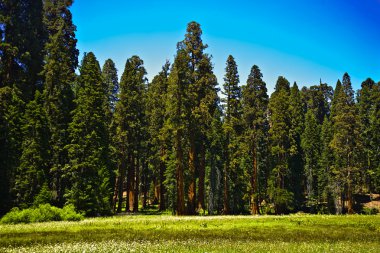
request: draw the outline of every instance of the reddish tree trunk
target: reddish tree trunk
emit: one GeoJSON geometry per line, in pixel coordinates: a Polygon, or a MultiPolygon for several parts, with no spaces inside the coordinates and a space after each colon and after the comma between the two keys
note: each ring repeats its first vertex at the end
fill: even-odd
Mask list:
{"type": "Polygon", "coordinates": [[[133,179],[134,171],[133,173],[134,168],[133,163],[133,158],[131,154],[129,154],[128,159],[129,164],[128,168],[127,177],[126,196],[126,212],[129,212],[131,209],[131,203],[133,203],[133,179]]]}
{"type": "Polygon", "coordinates": [[[205,182],[205,150],[203,142],[201,145],[200,156],[199,172],[198,189],[198,211],[205,210],[204,192],[205,182]]]}
{"type": "Polygon", "coordinates": [[[193,133],[190,133],[190,140],[189,161],[189,170],[190,182],[188,190],[188,197],[187,214],[192,215],[196,214],[195,213],[196,201],[196,179],[195,175],[196,163],[195,159],[196,159],[195,141],[193,133]]]}
{"type": "Polygon", "coordinates": [[[135,167],[134,174],[134,191],[133,208],[133,212],[138,212],[138,206],[139,188],[139,181],[140,163],[138,158],[135,158],[135,164],[134,162],[135,167]]]}

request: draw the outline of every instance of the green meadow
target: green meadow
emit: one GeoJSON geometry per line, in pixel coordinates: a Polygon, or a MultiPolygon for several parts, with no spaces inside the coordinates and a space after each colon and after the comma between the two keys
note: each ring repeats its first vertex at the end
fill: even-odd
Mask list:
{"type": "Polygon", "coordinates": [[[104,218],[95,218],[87,219],[77,222],[54,222],[8,225],[0,225],[0,252],[283,252],[380,252],[380,215],[367,216],[363,215],[340,216],[324,215],[255,216],[206,216],[178,217],[166,215],[127,215],[104,218]]]}

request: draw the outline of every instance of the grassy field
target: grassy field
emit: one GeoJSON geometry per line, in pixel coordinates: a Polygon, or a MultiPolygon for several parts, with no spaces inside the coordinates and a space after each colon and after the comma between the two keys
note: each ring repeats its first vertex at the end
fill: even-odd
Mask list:
{"type": "Polygon", "coordinates": [[[157,216],[147,215],[129,215],[104,218],[85,219],[79,222],[55,222],[12,225],[0,225],[0,252],[283,252],[380,252],[380,215],[372,216],[355,215],[351,216],[300,215],[282,216],[225,216],[191,217],[157,216]]]}

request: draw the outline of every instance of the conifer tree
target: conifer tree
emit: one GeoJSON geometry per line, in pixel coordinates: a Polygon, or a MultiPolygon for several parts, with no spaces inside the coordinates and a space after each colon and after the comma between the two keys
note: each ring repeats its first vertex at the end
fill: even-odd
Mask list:
{"type": "Polygon", "coordinates": [[[303,132],[304,128],[304,113],[302,103],[302,98],[296,82],[294,84],[291,88],[290,92],[289,109],[291,121],[291,125],[289,130],[290,150],[289,164],[290,176],[290,189],[294,194],[295,206],[299,209],[303,200],[303,185],[304,181],[303,164],[303,152],[301,146],[301,136],[303,132]]]}
{"type": "Polygon", "coordinates": [[[333,149],[335,157],[335,168],[336,180],[341,183],[340,190],[343,193],[341,201],[347,200],[347,213],[353,213],[353,195],[355,184],[355,176],[357,172],[357,168],[355,164],[356,154],[356,147],[358,138],[357,119],[357,113],[354,99],[354,95],[349,74],[344,73],[341,89],[334,95],[333,125],[334,133],[331,145],[333,149]]]}
{"type": "Polygon", "coordinates": [[[290,152],[289,127],[291,126],[289,110],[289,101],[290,89],[289,82],[284,77],[280,76],[277,81],[274,92],[272,94],[269,103],[269,123],[271,127],[269,131],[271,146],[271,155],[273,164],[268,187],[269,195],[275,206],[275,213],[282,213],[287,212],[294,208],[294,193],[289,190],[290,185],[289,178],[289,158],[290,152]]]}
{"type": "Polygon", "coordinates": [[[222,115],[223,115],[222,109],[220,106],[215,110],[213,119],[211,123],[211,127],[207,137],[209,141],[208,144],[207,163],[209,168],[208,177],[209,184],[208,199],[208,211],[209,215],[217,213],[217,214],[224,213],[224,194],[223,185],[224,181],[223,176],[223,172],[225,160],[224,144],[225,140],[223,129],[222,115]]]}
{"type": "Polygon", "coordinates": [[[187,63],[190,73],[188,77],[188,85],[187,94],[188,98],[186,107],[187,120],[189,124],[189,131],[188,135],[189,141],[189,158],[188,162],[189,170],[189,183],[187,189],[188,198],[187,199],[187,214],[195,214],[196,210],[196,201],[197,197],[196,192],[196,177],[197,171],[200,152],[204,148],[204,144],[200,137],[201,136],[199,127],[201,115],[200,114],[201,109],[200,106],[200,101],[205,97],[204,87],[202,87],[202,79],[204,74],[200,70],[201,61],[206,57],[204,54],[204,50],[208,47],[203,42],[201,36],[202,34],[201,25],[193,21],[188,24],[184,40],[178,44],[179,49],[183,49],[188,56],[189,61],[187,63]]]}
{"type": "Polygon", "coordinates": [[[11,209],[13,205],[14,195],[13,193],[14,181],[16,170],[19,165],[19,161],[22,151],[22,140],[23,136],[22,132],[23,118],[23,113],[25,105],[21,98],[21,93],[15,85],[13,88],[7,87],[0,88],[0,133],[1,131],[0,140],[0,192],[1,196],[0,201],[0,214],[4,214],[11,209]]]}
{"type": "Polygon", "coordinates": [[[166,166],[165,162],[168,151],[169,144],[164,132],[164,125],[166,117],[165,110],[166,95],[168,88],[168,80],[170,65],[171,64],[167,61],[159,74],[154,77],[148,88],[147,101],[146,105],[147,107],[147,113],[149,128],[149,133],[151,137],[150,143],[151,147],[151,153],[150,162],[154,168],[154,172],[156,180],[155,186],[157,190],[157,196],[155,196],[159,204],[159,210],[165,210],[166,206],[165,195],[165,176],[166,166]]]}
{"type": "Polygon", "coordinates": [[[370,126],[369,124],[371,140],[370,145],[372,152],[371,156],[372,168],[369,172],[370,178],[370,192],[380,192],[380,130],[379,132],[380,126],[380,82],[374,86],[373,91],[373,105],[372,109],[370,113],[370,126]]]}
{"type": "Polygon", "coordinates": [[[185,215],[185,180],[184,176],[185,166],[185,157],[184,150],[186,142],[184,141],[187,134],[187,117],[185,109],[188,98],[186,95],[187,88],[188,88],[190,72],[188,67],[189,57],[185,50],[178,48],[176,57],[168,79],[168,93],[166,101],[166,114],[167,116],[164,127],[168,136],[173,136],[173,141],[171,155],[168,164],[168,172],[172,172],[172,174],[166,173],[166,185],[168,189],[172,188],[172,198],[174,198],[173,207],[176,215],[185,215]],[[170,183],[172,178],[175,178],[175,187],[171,187],[168,183],[170,183]]]}
{"type": "Polygon", "coordinates": [[[118,199],[118,204],[117,211],[120,212],[122,207],[123,187],[124,181],[126,180],[127,189],[126,210],[130,211],[131,207],[136,213],[138,205],[140,160],[142,153],[142,128],[144,124],[144,111],[146,80],[146,71],[143,65],[143,61],[137,56],[133,56],[127,60],[124,71],[121,78],[120,85],[120,100],[117,104],[115,114],[116,136],[115,144],[118,151],[118,173],[117,177],[118,199]]]}
{"type": "Polygon", "coordinates": [[[331,103],[331,117],[329,118],[333,119],[336,113],[338,100],[338,96],[340,93],[342,89],[342,84],[339,78],[336,84],[336,85],[336,86],[334,90],[334,94],[331,103]]]}
{"type": "Polygon", "coordinates": [[[239,86],[239,77],[236,63],[232,55],[230,55],[227,60],[226,64],[223,91],[225,98],[222,100],[224,104],[224,118],[223,127],[225,138],[225,144],[224,151],[225,161],[223,175],[223,181],[224,197],[223,206],[224,204],[223,213],[228,215],[230,212],[230,199],[231,195],[230,190],[230,184],[232,169],[232,165],[236,165],[240,163],[232,160],[237,159],[236,154],[238,148],[239,128],[242,116],[241,95],[241,89],[239,86]]]}
{"type": "Polygon", "coordinates": [[[73,121],[69,124],[70,143],[67,147],[70,161],[65,171],[70,183],[70,188],[66,190],[66,194],[67,202],[74,204],[77,209],[83,211],[88,215],[92,215],[106,214],[110,212],[110,198],[111,186],[109,169],[107,167],[107,162],[109,158],[109,149],[108,132],[105,107],[105,93],[99,64],[94,54],[91,52],[84,55],[80,69],[80,75],[78,79],[78,92],[76,100],[75,98],[76,107],[73,113],[73,121]]]}
{"type": "Polygon", "coordinates": [[[107,59],[104,64],[102,70],[102,75],[104,83],[104,88],[106,92],[107,96],[107,105],[109,106],[109,110],[113,113],[115,110],[116,104],[118,100],[119,86],[118,76],[116,66],[115,68],[115,64],[111,59],[107,59]]]}
{"type": "Polygon", "coordinates": [[[199,154],[198,177],[199,175],[198,184],[197,213],[199,213],[206,210],[205,201],[205,190],[206,168],[206,157],[207,149],[209,145],[211,140],[208,139],[208,132],[212,131],[211,126],[215,112],[219,106],[219,99],[218,94],[217,81],[216,77],[213,72],[213,67],[211,61],[211,56],[204,54],[202,59],[199,64],[199,74],[201,77],[198,82],[200,87],[199,93],[202,94],[200,100],[198,108],[194,112],[199,115],[199,128],[200,128],[197,146],[199,146],[199,154]]]}
{"type": "Polygon", "coordinates": [[[34,92],[37,88],[41,89],[42,86],[40,73],[42,69],[44,52],[43,53],[44,44],[46,41],[46,36],[43,24],[43,0],[20,0],[14,1],[6,0],[1,2],[0,14],[0,18],[2,25],[1,29],[0,52],[2,59],[0,63],[0,87],[16,85],[21,92],[21,98],[26,102],[33,100],[34,92]]]}
{"type": "Polygon", "coordinates": [[[20,164],[16,171],[15,184],[13,191],[16,196],[16,204],[23,207],[29,207],[41,190],[43,185],[49,183],[49,166],[48,168],[50,158],[49,139],[49,131],[47,123],[47,116],[43,106],[43,96],[38,90],[35,94],[35,99],[31,101],[27,104],[24,118],[23,131],[22,154],[20,160],[20,164]]]}
{"type": "Polygon", "coordinates": [[[322,125],[325,116],[330,116],[330,104],[332,99],[333,93],[332,87],[324,83],[320,82],[320,85],[314,85],[309,88],[303,87],[302,90],[302,98],[304,105],[304,111],[309,110],[313,111],[317,119],[318,125],[322,125]]]}
{"type": "Polygon", "coordinates": [[[322,125],[321,132],[321,155],[319,161],[319,171],[317,176],[318,180],[318,199],[321,206],[320,211],[324,213],[335,213],[334,198],[333,199],[334,182],[335,182],[332,171],[334,164],[334,156],[332,148],[330,144],[332,140],[333,136],[333,130],[331,120],[326,116],[322,125]]]}
{"type": "Polygon", "coordinates": [[[78,50],[76,49],[75,26],[72,22],[72,16],[69,8],[73,1],[59,0],[48,0],[44,2],[44,24],[47,30],[48,38],[45,48],[46,55],[44,69],[43,68],[44,85],[45,107],[47,112],[50,132],[51,136],[50,138],[51,156],[50,166],[51,180],[50,184],[55,196],[55,203],[61,206],[65,203],[64,195],[67,182],[64,176],[63,168],[68,162],[68,158],[67,151],[64,147],[69,143],[68,125],[72,120],[70,112],[74,109],[73,100],[74,96],[71,88],[74,82],[75,76],[75,70],[78,64],[78,50]]]}
{"type": "MultiPolygon", "coordinates": [[[[119,89],[119,84],[117,70],[114,63],[111,59],[107,59],[104,64],[102,70],[103,87],[104,91],[104,97],[105,103],[104,103],[106,115],[106,123],[108,127],[108,134],[110,158],[107,166],[109,167],[111,176],[110,181],[111,183],[115,182],[115,175],[114,171],[113,171],[117,164],[117,151],[114,143],[116,134],[116,128],[114,120],[114,116],[116,105],[118,101],[119,89]]],[[[114,199],[113,202],[113,211],[116,211],[116,200],[114,199]]],[[[116,198],[117,198],[117,187],[114,190],[113,198],[116,198]]]]}
{"type": "Polygon", "coordinates": [[[319,128],[316,117],[313,111],[309,110],[306,114],[305,121],[305,127],[304,131],[302,135],[302,141],[301,143],[304,154],[305,166],[304,174],[306,179],[306,206],[311,209],[309,210],[314,213],[317,202],[318,178],[318,170],[319,172],[318,163],[318,159],[320,156],[320,137],[319,128]]]}
{"type": "Polygon", "coordinates": [[[252,214],[259,214],[259,202],[266,197],[260,188],[266,185],[265,178],[263,181],[263,176],[267,174],[266,168],[268,167],[268,162],[267,157],[268,153],[266,148],[268,143],[268,131],[269,127],[267,118],[269,97],[268,99],[266,84],[262,79],[262,74],[258,66],[254,65],[252,68],[247,81],[247,85],[243,87],[243,95],[242,99],[243,103],[243,114],[245,133],[245,142],[248,149],[249,159],[250,163],[248,175],[250,176],[250,210],[252,214]]]}
{"type": "Polygon", "coordinates": [[[370,175],[374,170],[372,161],[373,151],[371,145],[373,132],[371,130],[371,114],[375,107],[375,82],[369,78],[361,83],[361,88],[358,92],[357,101],[359,102],[357,103],[359,118],[360,136],[360,147],[359,162],[361,166],[360,176],[361,182],[359,182],[362,192],[368,191],[370,187],[370,175]]]}
{"type": "Polygon", "coordinates": [[[0,127],[1,131],[0,144],[0,149],[1,153],[0,158],[0,195],[2,196],[0,202],[0,214],[12,208],[14,197],[14,183],[16,170],[19,165],[22,151],[22,120],[25,108],[25,104],[32,100],[36,89],[41,87],[41,79],[39,75],[43,64],[43,46],[45,42],[45,36],[44,27],[42,24],[42,1],[23,0],[15,1],[5,0],[0,2],[0,94],[1,98],[0,109],[0,127]]]}

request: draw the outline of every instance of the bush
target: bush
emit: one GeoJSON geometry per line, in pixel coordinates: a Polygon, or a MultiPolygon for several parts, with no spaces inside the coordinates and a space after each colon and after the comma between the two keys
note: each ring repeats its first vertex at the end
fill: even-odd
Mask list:
{"type": "Polygon", "coordinates": [[[69,205],[64,207],[63,209],[52,206],[49,204],[43,204],[36,207],[20,210],[18,207],[14,208],[1,219],[0,223],[6,224],[29,223],[37,222],[58,221],[78,221],[84,218],[83,214],[80,214],[76,212],[73,205],[69,205]]]}
{"type": "Polygon", "coordinates": [[[376,208],[372,208],[364,207],[362,211],[362,214],[369,215],[375,215],[379,213],[379,210],[376,208]]]}

